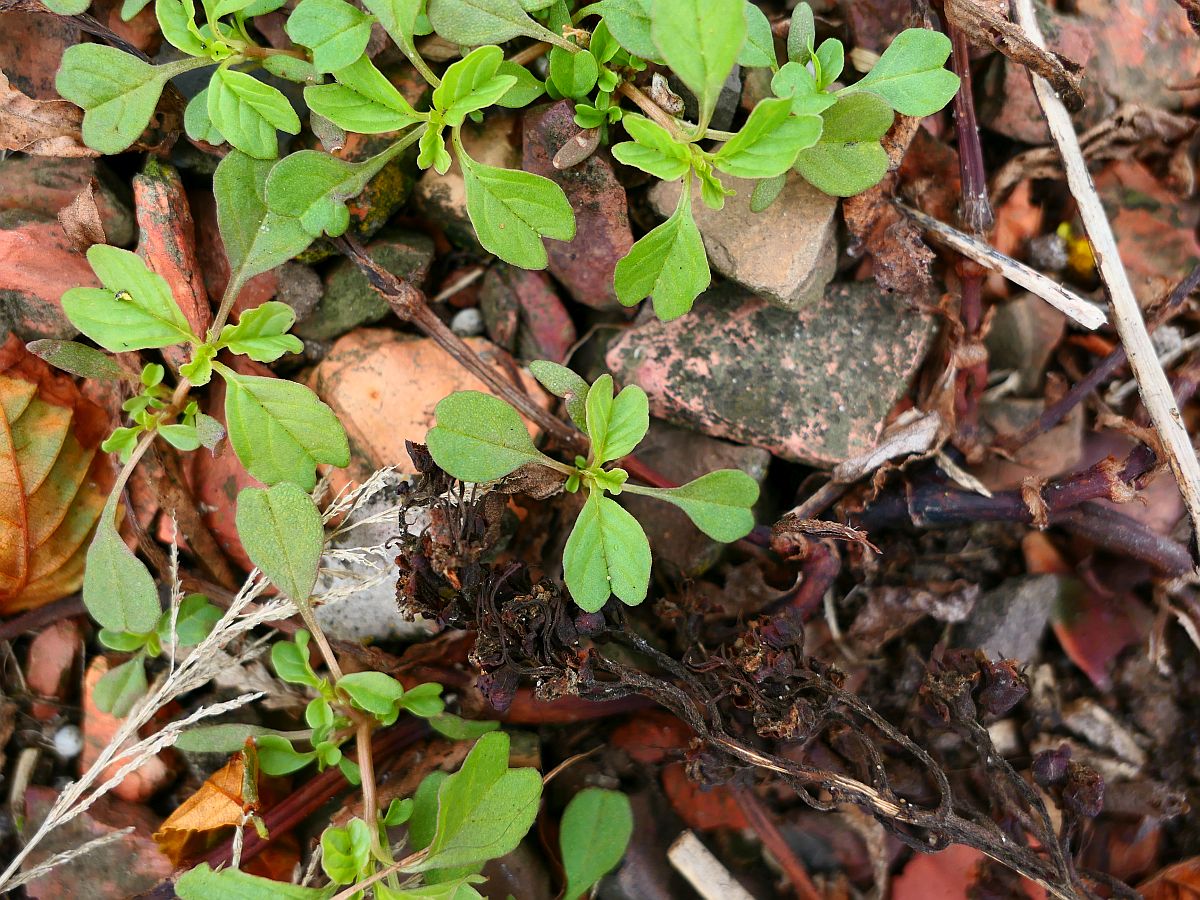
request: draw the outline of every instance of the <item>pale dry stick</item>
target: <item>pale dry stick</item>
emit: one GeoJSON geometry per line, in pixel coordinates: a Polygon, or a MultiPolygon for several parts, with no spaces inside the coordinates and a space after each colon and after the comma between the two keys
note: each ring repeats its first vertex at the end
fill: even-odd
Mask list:
{"type": "Polygon", "coordinates": [[[906,204],[896,203],[899,208],[942,244],[992,271],[998,272],[1009,280],[1027,289],[1087,329],[1095,329],[1108,322],[1106,314],[1094,304],[1065,288],[1050,278],[988,245],[906,204]]]}
{"type": "MultiPolygon", "coordinates": [[[[1110,299],[1115,326],[1142,396],[1142,400],[1160,439],[1192,521],[1193,535],[1191,546],[1194,564],[1197,542],[1200,538],[1200,464],[1175,402],[1167,377],[1159,364],[1136,298],[1121,260],[1113,233],[1089,172],[1075,131],[1066,108],[1047,82],[1038,75],[1030,73],[1038,100],[1063,160],[1069,188],[1076,202],[1096,260],[1097,267],[1110,299]]],[[[1037,21],[1032,0],[1013,0],[1016,19],[1034,43],[1045,50],[1046,44],[1037,21]]]]}
{"type": "Polygon", "coordinates": [[[667,854],[672,865],[705,900],[755,900],[752,896],[737,882],[723,865],[689,829],[683,832],[671,845],[667,854]]]}

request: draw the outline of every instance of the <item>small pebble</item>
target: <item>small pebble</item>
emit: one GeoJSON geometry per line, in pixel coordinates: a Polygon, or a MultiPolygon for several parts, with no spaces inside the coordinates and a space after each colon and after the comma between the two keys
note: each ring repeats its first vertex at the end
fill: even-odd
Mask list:
{"type": "Polygon", "coordinates": [[[83,741],[80,729],[74,725],[65,725],[56,731],[53,738],[53,744],[55,752],[61,759],[68,760],[79,755],[83,747],[83,741]]]}
{"type": "Polygon", "coordinates": [[[460,337],[469,337],[482,335],[484,331],[484,321],[481,312],[476,308],[465,308],[456,313],[450,323],[451,330],[460,337]]]}

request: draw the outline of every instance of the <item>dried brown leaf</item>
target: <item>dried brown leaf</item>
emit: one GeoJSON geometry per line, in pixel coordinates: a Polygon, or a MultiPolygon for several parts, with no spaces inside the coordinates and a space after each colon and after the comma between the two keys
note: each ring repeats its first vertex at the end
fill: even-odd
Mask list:
{"type": "Polygon", "coordinates": [[[33,99],[11,85],[6,75],[0,70],[0,150],[17,151],[32,155],[73,158],[80,157],[96,157],[101,154],[83,144],[81,133],[83,111],[73,104],[62,100],[44,101],[33,99]]]}
{"type": "Polygon", "coordinates": [[[9,615],[59,599],[80,587],[88,542],[112,481],[112,468],[98,446],[108,428],[108,418],[104,411],[80,394],[75,382],[27,351],[17,335],[11,335],[0,351],[0,615],[9,615]]]}
{"type": "Polygon", "coordinates": [[[106,243],[106,238],[95,194],[98,181],[93,177],[79,194],[65,207],[58,214],[58,219],[71,243],[78,252],[85,253],[92,245],[106,243]]]}

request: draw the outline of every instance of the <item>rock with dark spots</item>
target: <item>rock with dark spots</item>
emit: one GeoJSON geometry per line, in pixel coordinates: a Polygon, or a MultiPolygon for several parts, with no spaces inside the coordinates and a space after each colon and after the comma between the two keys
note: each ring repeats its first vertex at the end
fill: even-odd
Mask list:
{"type": "MultiPolygon", "coordinates": [[[[987,127],[1015,140],[1031,144],[1048,143],[1050,136],[1026,68],[996,53],[985,81],[985,98],[982,104],[981,117],[987,127]]],[[[1058,14],[1039,5],[1037,9],[1039,23],[1050,49],[1087,68],[1095,49],[1095,41],[1086,21],[1074,16],[1058,14]]],[[[1086,106],[1076,116],[1076,122],[1086,128],[1094,124],[1110,110],[1112,102],[1106,99],[1094,78],[1088,77],[1082,81],[1081,87],[1086,97],[1086,106]]]]}
{"type": "Polygon", "coordinates": [[[134,218],[128,202],[128,189],[119,183],[106,166],[96,160],[13,155],[0,161],[0,211],[22,210],[53,218],[74,200],[93,177],[97,182],[95,197],[107,243],[124,247],[132,243],[135,236],[134,218]]]}
{"type": "Polygon", "coordinates": [[[1180,195],[1155,177],[1145,165],[1132,159],[1121,159],[1110,163],[1095,176],[1095,183],[1111,223],[1121,259],[1128,273],[1136,296],[1143,305],[1154,301],[1168,292],[1200,261],[1200,245],[1195,232],[1200,218],[1200,205],[1180,195]]]}
{"type": "MultiPolygon", "coordinates": [[[[461,247],[478,251],[480,247],[467,214],[464,179],[456,158],[444,176],[431,169],[425,171],[417,182],[414,197],[417,208],[428,219],[443,230],[450,241],[461,247]]],[[[467,121],[462,128],[463,145],[472,159],[495,167],[517,169],[521,168],[520,130],[521,118],[514,114],[505,113],[488,117],[481,126],[467,121]]]]}
{"type": "MultiPolygon", "coordinates": [[[[173,872],[175,866],[160,851],[151,836],[159,824],[158,818],[145,806],[107,796],[101,798],[87,810],[51,832],[30,854],[21,868],[27,872],[59,853],[74,851],[90,841],[105,837],[125,828],[132,828],[131,833],[56,866],[49,872],[27,884],[24,889],[26,896],[35,900],[62,900],[84,896],[92,900],[121,900],[147,892],[173,872]]],[[[25,834],[32,834],[44,821],[59,795],[53,788],[35,785],[24,790],[25,834]]]]}
{"type": "Polygon", "coordinates": [[[1035,661],[1042,636],[1058,601],[1060,586],[1059,576],[1046,574],[1012,578],[980,597],[967,621],[954,628],[951,646],[983,650],[992,659],[1015,659],[1025,662],[1035,661]]]}
{"type": "Polygon", "coordinates": [[[1077,10],[1089,23],[1097,47],[1087,71],[1087,79],[1093,79],[1119,103],[1132,102],[1161,109],[1178,110],[1194,107],[1200,94],[1194,86],[1182,91],[1175,86],[1188,81],[1200,67],[1200,42],[1188,23],[1187,13],[1176,0],[1081,0],[1076,5],[1077,10]]]}
{"type": "MultiPolygon", "coordinates": [[[[377,322],[389,314],[390,308],[353,261],[345,259],[338,262],[326,277],[324,292],[316,306],[293,330],[305,340],[330,340],[346,333],[357,326],[377,322]]],[[[401,279],[410,280],[419,285],[424,281],[434,254],[433,241],[423,233],[396,229],[384,233],[369,244],[367,250],[380,265],[401,279]]]]}
{"type": "Polygon", "coordinates": [[[534,272],[499,264],[491,269],[485,277],[480,296],[480,307],[488,333],[494,342],[525,360],[543,359],[561,363],[576,340],[575,326],[548,276],[541,272],[534,272]]]}
{"type": "Polygon", "coordinates": [[[627,331],[611,345],[606,362],[619,382],[640,384],[649,394],[652,414],[709,435],[758,446],[788,460],[829,467],[874,448],[888,414],[902,396],[921,361],[936,327],[932,318],[915,311],[871,282],[832,285],[820,301],[796,313],[786,312],[726,285],[702,294],[691,314],[669,323],[650,321],[627,331]]]}
{"type": "Polygon", "coordinates": [[[55,77],[63,54],[67,48],[79,42],[81,31],[72,19],[38,12],[0,12],[0,67],[8,78],[12,87],[35,99],[42,100],[60,100],[55,87],[55,77]]]}
{"type": "MultiPolygon", "coordinates": [[[[819,301],[836,268],[836,199],[819,191],[794,172],[789,172],[786,186],[774,204],[764,213],[754,213],[749,206],[755,182],[722,175],[723,182],[737,193],[727,199],[723,210],[713,210],[704,204],[696,190],[691,206],[713,268],[779,308],[796,310],[819,301]]],[[[655,211],[665,218],[676,210],[682,188],[680,181],[658,183],[649,194],[655,211]]]]}
{"type": "MultiPolygon", "coordinates": [[[[736,468],[745,471],[761,485],[766,475],[771,456],[767,451],[705,436],[652,418],[649,431],[637,450],[637,458],[659,473],[681,484],[718,469],[736,468]]],[[[701,574],[717,562],[725,545],[711,540],[694,526],[682,510],[653,498],[622,493],[622,503],[644,527],[656,560],[660,565],[665,563],[674,575],[689,577],[701,574]]]]}
{"type": "Polygon", "coordinates": [[[0,212],[0,331],[12,331],[25,341],[44,338],[69,339],[79,334],[63,313],[60,303],[61,295],[75,286],[100,287],[99,283],[83,255],[75,250],[56,218],[20,211],[0,212]]]}
{"type": "Polygon", "coordinates": [[[617,262],[628,253],[634,242],[629,223],[626,193],[616,178],[611,164],[603,154],[594,153],[580,164],[561,170],[554,167],[552,161],[561,148],[579,132],[573,118],[573,103],[567,99],[551,104],[533,108],[525,114],[523,137],[523,166],[525,170],[551,179],[562,187],[576,215],[576,239],[569,242],[546,240],[550,271],[567,289],[575,300],[597,309],[618,307],[613,285],[613,275],[617,262]]]}
{"type": "MultiPolygon", "coordinates": [[[[359,526],[340,530],[330,541],[329,550],[352,551],[363,558],[352,562],[335,555],[323,557],[320,577],[314,590],[316,596],[331,599],[317,608],[316,617],[325,632],[332,638],[349,641],[412,640],[428,637],[433,631],[431,624],[423,620],[409,621],[401,615],[396,600],[396,582],[398,571],[393,562],[394,552],[385,545],[399,536],[400,528],[398,509],[401,475],[384,474],[381,488],[364,501],[350,516],[348,523],[365,522],[359,526]]],[[[416,534],[429,524],[427,519],[409,524],[409,530],[416,534]]]]}

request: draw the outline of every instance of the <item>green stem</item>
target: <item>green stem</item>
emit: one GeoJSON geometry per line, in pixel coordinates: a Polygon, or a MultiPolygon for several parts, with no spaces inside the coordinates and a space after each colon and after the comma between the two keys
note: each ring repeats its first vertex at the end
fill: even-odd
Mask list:
{"type": "Polygon", "coordinates": [[[405,55],[426,81],[435,88],[441,85],[441,80],[431,69],[420,54],[416,49],[415,45],[410,43],[406,46],[402,45],[400,48],[405,55]]]}

